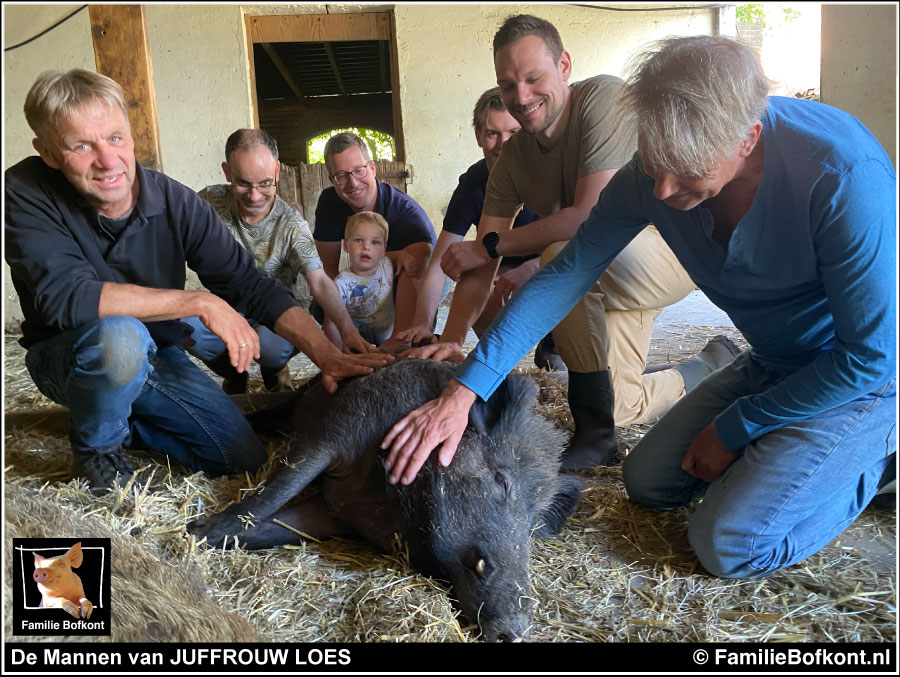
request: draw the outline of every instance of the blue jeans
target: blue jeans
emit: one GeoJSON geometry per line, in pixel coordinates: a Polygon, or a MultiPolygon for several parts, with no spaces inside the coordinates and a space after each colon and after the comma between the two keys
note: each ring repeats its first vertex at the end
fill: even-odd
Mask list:
{"type": "Polygon", "coordinates": [[[175,457],[183,466],[215,475],[256,470],[267,458],[265,449],[238,408],[214,381],[192,362],[180,347],[171,346],[158,350],[143,323],[129,316],[112,316],[102,318],[33,345],[26,354],[26,366],[38,389],[52,400],[70,409],[70,440],[74,451],[86,452],[119,444],[152,450],[175,457]]]}
{"type": "MultiPolygon", "coordinates": [[[[251,321],[250,323],[256,331],[259,337],[260,347],[260,357],[257,361],[261,367],[269,369],[278,370],[285,366],[292,357],[300,351],[289,342],[264,326],[251,321]]],[[[206,362],[210,362],[225,352],[226,347],[223,341],[206,327],[197,317],[188,317],[180,320],[193,328],[192,338],[196,343],[187,349],[190,354],[206,362]]]]}
{"type": "Polygon", "coordinates": [[[695,497],[704,496],[689,522],[688,538],[704,569],[720,577],[753,578],[769,574],[809,557],[829,543],[855,520],[877,491],[882,472],[896,459],[896,379],[867,395],[807,419],[790,423],[751,442],[719,479],[709,484],[684,472],[679,466],[692,439],[737,398],[762,392],[789,375],[790,371],[772,370],[754,359],[748,351],[706,378],[682,399],[652,428],[625,459],[623,469],[626,492],[633,501],[658,509],[671,509],[688,504],[695,497]]]}

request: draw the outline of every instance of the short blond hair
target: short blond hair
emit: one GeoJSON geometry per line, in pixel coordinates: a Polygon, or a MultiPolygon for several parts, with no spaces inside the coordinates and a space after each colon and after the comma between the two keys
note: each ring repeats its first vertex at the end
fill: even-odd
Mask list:
{"type": "Polygon", "coordinates": [[[364,222],[373,223],[381,229],[386,244],[389,236],[389,227],[387,222],[381,214],[371,211],[362,211],[356,213],[349,217],[345,225],[344,239],[348,239],[352,233],[353,228],[358,224],[364,222]]]}
{"type": "Polygon", "coordinates": [[[128,115],[122,87],[109,77],[83,69],[75,68],[66,72],[56,71],[46,71],[40,74],[27,94],[24,109],[27,122],[35,134],[42,142],[46,142],[49,128],[60,120],[70,118],[77,114],[87,105],[96,101],[104,101],[111,107],[118,107],[128,122],[128,115]]]}

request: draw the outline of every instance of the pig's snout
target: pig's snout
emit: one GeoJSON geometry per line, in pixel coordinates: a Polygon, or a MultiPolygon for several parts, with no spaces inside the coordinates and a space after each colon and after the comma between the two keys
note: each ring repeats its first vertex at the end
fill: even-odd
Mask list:
{"type": "Polygon", "coordinates": [[[49,577],[49,573],[43,569],[36,569],[33,574],[33,580],[38,583],[45,583],[49,577]]]}
{"type": "Polygon", "coordinates": [[[486,622],[482,622],[482,639],[487,642],[526,642],[530,641],[530,632],[531,626],[530,617],[517,615],[516,617],[508,619],[495,619],[486,622]]]}

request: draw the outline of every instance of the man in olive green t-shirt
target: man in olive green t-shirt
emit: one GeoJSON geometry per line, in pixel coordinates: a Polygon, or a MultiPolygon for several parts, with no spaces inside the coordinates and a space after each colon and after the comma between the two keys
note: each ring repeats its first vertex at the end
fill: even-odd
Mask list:
{"type": "MultiPolygon", "coordinates": [[[[611,176],[637,151],[633,132],[624,131],[616,104],[623,82],[614,76],[600,75],[569,85],[572,63],[553,25],[546,21],[526,14],[508,18],[493,39],[496,76],[507,108],[522,127],[507,143],[489,178],[477,241],[454,243],[441,260],[443,271],[458,282],[441,343],[419,348],[415,354],[440,359],[459,353],[464,337],[488,300],[499,257],[542,252],[542,266],[557,254],[585,220],[611,176]],[[513,219],[523,203],[542,218],[512,231],[513,219]]],[[[610,462],[619,450],[614,425],[656,422],[685,392],[685,385],[732,360],[736,349],[717,338],[699,355],[672,369],[644,374],[653,323],[662,308],[683,299],[695,286],[652,224],[634,239],[552,333],[569,373],[568,399],[576,430],[563,459],[564,469],[583,469],[610,462]]],[[[506,301],[517,287],[497,284],[492,292],[506,301]]]]}

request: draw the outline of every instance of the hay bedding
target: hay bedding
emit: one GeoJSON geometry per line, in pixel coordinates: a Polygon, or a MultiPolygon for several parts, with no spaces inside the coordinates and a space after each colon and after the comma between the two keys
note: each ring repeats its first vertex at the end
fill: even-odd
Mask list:
{"type": "MultiPolygon", "coordinates": [[[[8,429],[5,436],[6,552],[13,536],[108,536],[114,538],[113,641],[328,641],[435,642],[476,641],[476,629],[460,626],[443,586],[413,571],[399,543],[392,555],[380,555],[364,544],[337,539],[257,552],[206,550],[185,537],[184,525],[200,513],[219,510],[261,479],[264,473],[211,480],[145,454],[135,454],[163,484],[153,492],[121,491],[96,500],[78,481],[69,479],[69,449],[66,437],[33,430],[8,429]],[[147,610],[159,606],[162,597],[165,607],[181,609],[168,623],[147,610]]],[[[688,509],[658,514],[626,501],[619,465],[585,474],[587,490],[561,537],[533,543],[534,641],[665,641],[895,642],[896,569],[880,573],[855,549],[836,541],[806,561],[760,581],[731,581],[710,577],[700,568],[686,541],[688,509]]],[[[22,349],[6,338],[6,411],[52,405],[37,394],[24,370],[22,349]]],[[[571,430],[563,380],[525,368],[542,388],[538,408],[561,427],[571,430]]],[[[676,361],[702,347],[711,333],[695,327],[674,341],[654,342],[649,362],[676,361]]],[[[848,531],[855,539],[895,539],[895,513],[867,510],[848,531]]],[[[636,425],[619,430],[625,452],[634,446],[648,428],[636,425]]],[[[312,366],[300,356],[291,363],[296,379],[311,375],[312,366]]],[[[288,450],[284,440],[270,441],[270,466],[288,450]]],[[[5,622],[5,638],[12,639],[9,614],[5,622]]],[[[6,603],[12,603],[7,570],[6,603]]]]}

